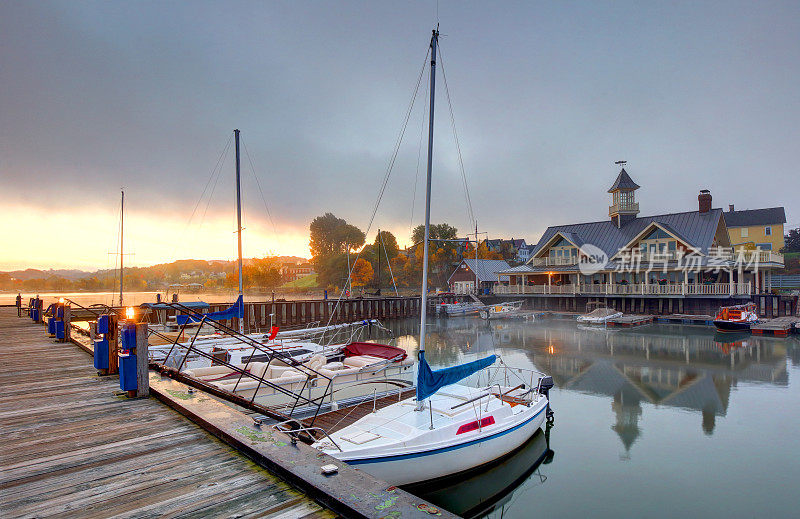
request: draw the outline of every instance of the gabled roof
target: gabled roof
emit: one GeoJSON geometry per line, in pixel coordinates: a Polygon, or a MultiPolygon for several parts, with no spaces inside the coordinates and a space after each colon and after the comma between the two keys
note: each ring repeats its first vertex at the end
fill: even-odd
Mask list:
{"type": "Polygon", "coordinates": [[[467,265],[473,273],[477,272],[478,280],[481,282],[491,281],[496,282],[498,278],[497,274],[502,271],[507,269],[511,266],[504,260],[497,260],[477,259],[477,270],[476,267],[476,258],[468,259],[466,258],[461,261],[467,265]]]}
{"type": "Polygon", "coordinates": [[[626,189],[635,190],[641,187],[633,181],[623,167],[618,175],[614,183],[611,188],[609,188],[608,192],[611,193],[616,190],[621,189],[626,189]]]}
{"type": "Polygon", "coordinates": [[[737,227],[758,225],[785,224],[786,220],[785,211],[783,207],[768,208],[749,210],[729,211],[724,213],[725,222],[728,227],[737,227]]]}
{"type": "Polygon", "coordinates": [[[549,248],[553,242],[555,242],[558,237],[562,237],[574,245],[574,246],[579,248],[583,246],[585,242],[581,238],[577,233],[558,230],[555,233],[551,234],[547,241],[543,242],[540,240],[539,244],[535,247],[536,251],[533,255],[534,256],[543,251],[544,248],[549,248]]]}
{"type": "Polygon", "coordinates": [[[653,228],[660,228],[665,231],[684,244],[689,247],[695,249],[699,248],[696,244],[689,239],[683,236],[682,234],[667,223],[654,220],[648,224],[633,238],[630,241],[623,245],[623,248],[628,248],[638,241],[644,238],[647,233],[647,231],[653,228]]]}
{"type": "Polygon", "coordinates": [[[696,211],[639,217],[632,219],[619,228],[610,220],[595,222],[553,226],[548,228],[538,242],[534,253],[534,257],[545,246],[556,233],[572,233],[585,244],[590,244],[598,247],[606,253],[609,257],[613,257],[619,249],[627,244],[653,222],[657,222],[663,226],[668,227],[671,232],[681,236],[704,254],[708,254],[708,249],[712,246],[719,222],[722,217],[723,211],[717,208],[704,213],[696,211]]]}

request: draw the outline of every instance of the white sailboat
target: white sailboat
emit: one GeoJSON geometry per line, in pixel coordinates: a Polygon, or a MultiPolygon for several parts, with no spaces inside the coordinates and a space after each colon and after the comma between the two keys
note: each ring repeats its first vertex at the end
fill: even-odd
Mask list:
{"type": "Polygon", "coordinates": [[[187,326],[195,325],[195,333],[184,341],[152,346],[149,351],[151,359],[227,391],[263,404],[280,405],[288,401],[287,390],[295,394],[302,390],[309,400],[326,396],[331,400],[348,398],[369,392],[411,386],[413,359],[408,358],[405,351],[395,346],[370,342],[363,335],[365,331],[379,328],[388,331],[376,320],[365,320],[354,323],[316,327],[281,332],[274,326],[270,334],[245,334],[243,293],[240,156],[240,132],[237,128],[234,132],[235,152],[238,264],[238,298],[232,306],[219,312],[201,313],[178,303],[161,303],[166,308],[177,308],[185,313],[176,316],[176,324],[180,326],[179,337],[184,335],[187,326]],[[326,333],[335,334],[339,329],[350,334],[339,338],[345,340],[322,342],[326,333]],[[215,323],[233,318],[238,318],[238,331],[215,323]],[[200,335],[204,324],[209,325],[214,334],[200,335]]]}
{"type": "MultiPolygon", "coordinates": [[[[468,363],[434,371],[427,363],[425,356],[426,317],[423,311],[421,317],[416,397],[400,401],[378,410],[337,431],[329,431],[324,439],[314,443],[314,447],[338,459],[360,468],[392,484],[399,485],[426,481],[473,469],[489,463],[519,448],[538,430],[545,420],[549,411],[547,394],[552,385],[552,378],[531,370],[509,369],[494,355],[468,363]],[[490,383],[481,388],[456,383],[480,371],[496,376],[506,384],[490,383]],[[509,387],[510,379],[520,383],[509,387]]],[[[422,309],[427,307],[427,272],[429,253],[430,206],[436,61],[439,31],[434,29],[431,40],[430,107],[422,291],[422,309]]]]}

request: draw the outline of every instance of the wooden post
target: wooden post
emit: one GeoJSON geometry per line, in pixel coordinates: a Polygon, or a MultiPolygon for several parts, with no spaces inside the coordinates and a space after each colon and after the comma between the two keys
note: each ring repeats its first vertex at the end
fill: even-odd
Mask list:
{"type": "Polygon", "coordinates": [[[70,324],[71,320],[71,308],[67,303],[63,307],[63,315],[64,337],[64,342],[70,342],[71,338],[71,328],[70,324]]]}
{"type": "Polygon", "coordinates": [[[142,322],[136,324],[136,350],[135,348],[137,363],[137,384],[136,397],[149,397],[149,391],[148,344],[147,323],[142,322]]]}
{"type": "Polygon", "coordinates": [[[109,333],[107,334],[108,340],[109,356],[108,354],[109,362],[109,367],[105,375],[111,375],[119,373],[118,343],[119,336],[118,323],[118,315],[112,312],[109,316],[109,333]]]}

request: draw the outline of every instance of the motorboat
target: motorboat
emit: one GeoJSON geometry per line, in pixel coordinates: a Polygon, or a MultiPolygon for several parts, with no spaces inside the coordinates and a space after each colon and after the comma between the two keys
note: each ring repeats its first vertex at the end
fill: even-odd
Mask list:
{"type": "Polygon", "coordinates": [[[511,301],[492,305],[488,305],[479,310],[479,315],[482,319],[491,320],[513,318],[534,318],[534,314],[522,310],[523,301],[511,301]]]}
{"type": "Polygon", "coordinates": [[[448,316],[471,315],[477,314],[485,306],[483,303],[473,302],[456,302],[452,303],[442,303],[440,306],[441,310],[448,316]]]}
{"type": "Polygon", "coordinates": [[[750,331],[752,325],[757,323],[759,320],[756,310],[755,302],[746,304],[723,307],[718,311],[713,321],[716,329],[722,332],[731,332],[750,331]]]}
{"type": "MultiPolygon", "coordinates": [[[[396,486],[432,480],[465,472],[490,463],[521,447],[538,431],[550,413],[548,393],[553,384],[551,377],[533,370],[511,369],[495,354],[461,364],[435,370],[430,367],[425,356],[426,312],[421,312],[419,350],[416,381],[416,395],[382,407],[337,430],[324,431],[324,436],[312,445],[320,451],[369,473],[396,486]],[[469,385],[461,381],[486,374],[484,384],[469,385]]],[[[433,122],[437,51],[439,32],[435,29],[431,38],[429,134],[422,272],[422,308],[427,308],[427,292],[430,231],[430,195],[433,149],[433,122]]],[[[277,429],[284,430],[279,423],[277,429]]]]}
{"type": "Polygon", "coordinates": [[[589,324],[604,324],[613,319],[618,318],[623,316],[623,312],[618,311],[607,307],[600,307],[602,308],[597,308],[591,312],[577,317],[577,321],[580,323],[589,324]]]}

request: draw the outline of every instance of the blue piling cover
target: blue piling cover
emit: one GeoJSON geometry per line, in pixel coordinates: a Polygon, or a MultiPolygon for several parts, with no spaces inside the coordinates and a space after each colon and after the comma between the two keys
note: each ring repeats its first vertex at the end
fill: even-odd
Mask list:
{"type": "Polygon", "coordinates": [[[105,334],[109,333],[109,320],[110,320],[108,315],[100,315],[97,320],[97,333],[101,334],[105,334]]]}
{"type": "Polygon", "coordinates": [[[55,332],[56,338],[60,340],[64,340],[65,338],[65,324],[63,320],[56,320],[55,323],[55,332]]]}
{"type": "Polygon", "coordinates": [[[124,391],[131,391],[137,389],[137,375],[136,364],[137,362],[136,355],[132,354],[120,354],[119,359],[119,376],[120,388],[124,391]]]}
{"type": "Polygon", "coordinates": [[[109,369],[109,362],[108,339],[100,339],[94,341],[94,365],[95,369],[109,369]]]}

